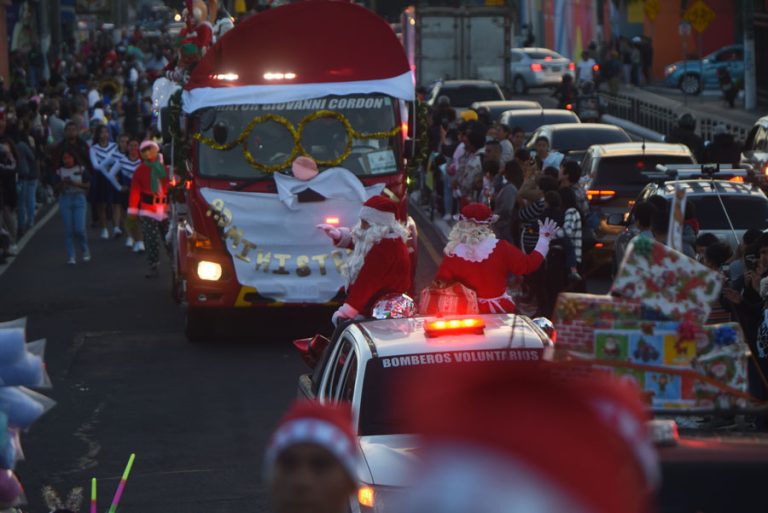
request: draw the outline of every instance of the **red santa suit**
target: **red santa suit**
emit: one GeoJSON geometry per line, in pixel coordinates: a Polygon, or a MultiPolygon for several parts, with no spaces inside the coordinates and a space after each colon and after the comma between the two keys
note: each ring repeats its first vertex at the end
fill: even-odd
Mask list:
{"type": "Polygon", "coordinates": [[[483,204],[475,203],[462,208],[461,220],[452,230],[444,256],[434,280],[449,283],[458,282],[477,292],[479,312],[484,313],[515,313],[515,304],[507,292],[507,279],[510,274],[521,275],[532,273],[538,269],[548,252],[549,241],[556,231],[551,222],[540,230],[539,240],[534,251],[526,256],[520,249],[505,241],[497,239],[490,228],[490,224],[495,220],[490,209],[483,204]]]}
{"type": "MultiPolygon", "coordinates": [[[[159,182],[153,191],[152,183],[153,179],[152,175],[153,171],[151,165],[156,163],[148,163],[143,160],[136,170],[132,178],[129,196],[128,214],[143,217],[148,217],[162,222],[166,217],[166,212],[168,203],[167,194],[168,183],[167,170],[164,177],[155,179],[159,182]]],[[[157,145],[152,142],[145,141],[142,145],[142,149],[149,144],[157,145]]]]}
{"type": "Polygon", "coordinates": [[[328,225],[320,225],[333,240],[337,247],[354,249],[342,268],[342,273],[347,281],[347,300],[333,316],[334,324],[340,319],[352,319],[359,315],[370,316],[372,307],[377,300],[388,294],[406,294],[412,285],[411,260],[406,243],[408,232],[395,217],[397,206],[394,202],[382,196],[375,196],[366,201],[361,210],[360,219],[370,224],[367,229],[357,226],[351,230],[346,228],[335,228],[328,225]]]}

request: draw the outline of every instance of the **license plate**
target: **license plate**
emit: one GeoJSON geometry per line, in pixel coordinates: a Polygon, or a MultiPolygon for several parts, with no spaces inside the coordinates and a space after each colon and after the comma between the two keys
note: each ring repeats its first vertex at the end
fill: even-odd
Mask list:
{"type": "Polygon", "coordinates": [[[559,72],[561,71],[561,67],[552,67],[551,70],[553,72],[559,72]]]}

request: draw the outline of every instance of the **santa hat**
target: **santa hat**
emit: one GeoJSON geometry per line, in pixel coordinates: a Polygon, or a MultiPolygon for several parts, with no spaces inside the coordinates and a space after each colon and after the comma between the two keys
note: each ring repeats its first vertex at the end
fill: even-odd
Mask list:
{"type": "Polygon", "coordinates": [[[552,513],[564,511],[583,513],[646,513],[650,507],[652,488],[658,483],[659,473],[655,450],[647,433],[647,415],[638,390],[604,376],[565,375],[554,371],[556,364],[534,365],[499,363],[466,364],[454,369],[440,368],[432,376],[419,372],[420,383],[430,383],[429,388],[410,382],[403,384],[408,432],[423,434],[424,482],[415,489],[414,512],[452,513],[471,510],[475,513],[498,512],[552,513]]]}
{"type": "Polygon", "coordinates": [[[280,453],[292,446],[307,443],[319,445],[333,454],[344,468],[353,482],[357,482],[357,469],[359,457],[356,435],[353,430],[351,407],[347,404],[324,404],[314,401],[303,400],[295,403],[283,417],[273,435],[265,455],[265,472],[269,476],[280,453]]]}
{"type": "Polygon", "coordinates": [[[480,203],[471,203],[462,208],[460,213],[459,220],[464,221],[470,221],[477,224],[492,224],[498,220],[498,216],[494,215],[488,206],[480,203]]]}
{"type": "Polygon", "coordinates": [[[159,145],[154,141],[150,140],[146,140],[140,143],[140,152],[142,152],[146,149],[150,147],[153,147],[159,151],[159,145]]]}
{"type": "Polygon", "coordinates": [[[397,203],[381,195],[372,197],[365,202],[360,213],[360,218],[372,224],[387,226],[393,226],[396,222],[397,203]]]}
{"type": "Polygon", "coordinates": [[[298,179],[303,181],[307,181],[318,175],[318,166],[314,160],[305,156],[297,157],[292,164],[292,171],[294,176],[298,179]]]}

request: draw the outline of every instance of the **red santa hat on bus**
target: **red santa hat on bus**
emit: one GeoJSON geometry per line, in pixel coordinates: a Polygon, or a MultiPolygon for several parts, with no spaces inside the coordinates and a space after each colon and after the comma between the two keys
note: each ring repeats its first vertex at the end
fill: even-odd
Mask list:
{"type": "Polygon", "coordinates": [[[372,197],[365,202],[360,212],[360,218],[371,224],[386,226],[394,226],[397,222],[396,215],[398,206],[395,202],[383,196],[378,195],[372,197]]]}
{"type": "Polygon", "coordinates": [[[416,488],[411,512],[458,513],[469,511],[476,513],[646,513],[651,510],[652,491],[659,478],[657,457],[646,428],[647,415],[638,390],[602,376],[575,377],[551,372],[555,364],[539,365],[500,362],[484,364],[469,364],[430,376],[419,373],[420,383],[431,383],[427,388],[404,383],[408,431],[423,434],[424,479],[416,488]]]}
{"type": "Polygon", "coordinates": [[[276,460],[281,453],[292,446],[306,443],[319,445],[334,455],[344,468],[353,482],[357,482],[357,469],[359,458],[357,439],[353,429],[351,407],[347,404],[322,404],[315,401],[301,400],[294,403],[280,421],[272,437],[265,456],[265,474],[270,477],[276,460]]]}

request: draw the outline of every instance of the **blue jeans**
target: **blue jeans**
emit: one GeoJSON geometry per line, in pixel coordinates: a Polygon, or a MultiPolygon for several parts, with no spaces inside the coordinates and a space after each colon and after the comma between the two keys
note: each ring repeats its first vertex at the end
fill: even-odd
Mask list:
{"type": "Polygon", "coordinates": [[[78,237],[81,248],[83,254],[88,254],[89,250],[86,235],[86,198],[84,193],[78,193],[66,192],[60,195],[59,200],[60,211],[65,228],[65,241],[68,258],[75,258],[74,238],[78,237]]]}
{"type": "Polygon", "coordinates": [[[36,193],[38,182],[37,178],[33,180],[21,179],[21,194],[19,199],[18,212],[18,220],[19,228],[26,230],[32,226],[35,220],[36,200],[36,193]]]}

